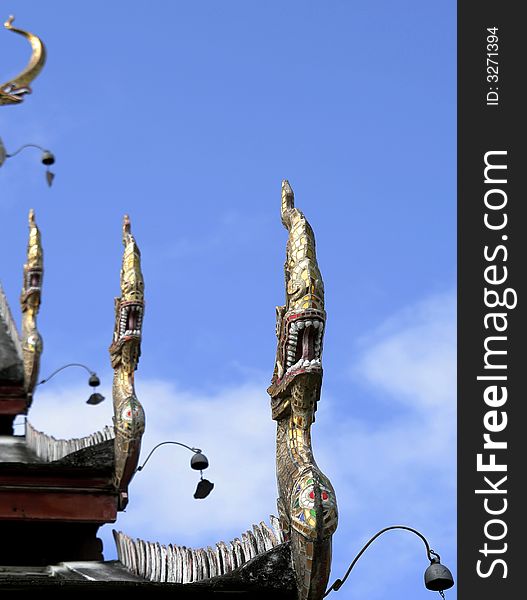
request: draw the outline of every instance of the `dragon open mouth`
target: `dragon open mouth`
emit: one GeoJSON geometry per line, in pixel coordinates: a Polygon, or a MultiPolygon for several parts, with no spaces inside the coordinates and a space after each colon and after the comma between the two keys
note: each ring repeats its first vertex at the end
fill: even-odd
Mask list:
{"type": "Polygon", "coordinates": [[[119,339],[133,336],[140,337],[143,317],[143,308],[142,304],[135,302],[130,302],[128,303],[123,303],[120,308],[119,335],[119,339]]]}
{"type": "Polygon", "coordinates": [[[304,311],[300,314],[292,315],[288,320],[286,331],[286,336],[283,355],[285,366],[285,376],[287,377],[300,370],[317,371],[321,371],[322,340],[325,320],[322,311],[310,310],[312,311],[304,311]]]}

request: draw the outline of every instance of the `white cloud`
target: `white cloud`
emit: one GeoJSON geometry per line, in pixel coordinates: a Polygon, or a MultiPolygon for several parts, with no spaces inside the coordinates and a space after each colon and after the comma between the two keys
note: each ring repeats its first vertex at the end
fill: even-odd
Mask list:
{"type": "MultiPolygon", "coordinates": [[[[324,415],[324,430],[317,456],[322,456],[321,463],[331,465],[331,456],[342,457],[331,476],[337,491],[340,513],[340,526],[335,537],[334,575],[341,576],[361,546],[378,530],[393,524],[405,524],[422,531],[452,570],[455,560],[456,420],[455,416],[456,364],[456,322],[454,293],[448,293],[432,297],[394,316],[360,342],[360,358],[351,368],[354,396],[349,399],[348,415],[338,419],[336,414],[324,415]],[[362,418],[360,389],[375,396],[381,417],[362,418]],[[330,449],[322,441],[330,439],[331,429],[333,442],[330,449]]],[[[376,542],[361,560],[361,566],[350,576],[346,598],[385,598],[389,589],[391,597],[427,597],[428,592],[422,585],[422,573],[427,566],[421,541],[402,532],[386,534],[392,539],[376,542]],[[391,565],[384,569],[382,563],[391,565]]],[[[334,402],[328,413],[334,413],[336,406],[334,402]]]]}
{"type": "Polygon", "coordinates": [[[119,527],[125,528],[131,534],[148,536],[182,544],[213,544],[224,537],[231,539],[262,519],[268,520],[269,513],[274,511],[276,488],[274,472],[274,424],[270,418],[269,399],[265,391],[265,383],[245,385],[235,389],[226,389],[214,396],[182,391],[165,382],[149,381],[138,387],[139,396],[143,399],[148,418],[148,426],[143,442],[144,454],[159,442],[172,439],[201,448],[209,458],[210,466],[203,475],[215,483],[215,488],[207,499],[197,501],[192,497],[200,474],[189,468],[191,453],[184,449],[170,446],[158,449],[145,470],[136,476],[130,491],[132,498],[127,514],[119,519],[119,527]],[[152,489],[159,489],[159,494],[152,496],[152,489]]]}
{"type": "MultiPolygon", "coordinates": [[[[265,391],[266,381],[243,385],[235,389],[226,389],[213,396],[178,389],[172,384],[161,381],[139,381],[137,385],[137,392],[147,414],[147,426],[142,445],[142,461],[156,444],[168,440],[176,440],[202,449],[209,459],[210,467],[203,474],[216,485],[209,497],[203,500],[194,500],[193,495],[200,474],[190,469],[191,452],[173,445],[158,449],[142,472],[137,474],[130,487],[130,503],[125,513],[120,513],[116,528],[126,531],[130,535],[168,543],[191,545],[212,545],[221,539],[231,539],[262,520],[268,521],[269,514],[275,513],[276,489],[274,462],[275,426],[270,416],[269,398],[265,391]]],[[[81,437],[111,423],[111,400],[93,408],[85,404],[87,389],[83,387],[68,390],[39,393],[31,411],[30,420],[36,428],[56,437],[81,437]]],[[[105,531],[105,555],[110,556],[113,543],[105,531]]],[[[103,394],[111,399],[111,390],[103,390],[103,394]]]]}
{"type": "Polygon", "coordinates": [[[455,345],[455,299],[453,294],[441,294],[430,298],[401,312],[387,321],[375,332],[362,340],[363,349],[363,358],[354,369],[355,374],[365,378],[370,383],[397,397],[398,401],[412,406],[414,410],[442,406],[453,409],[453,404],[444,402],[445,396],[451,394],[456,375],[453,349],[455,345]]]}

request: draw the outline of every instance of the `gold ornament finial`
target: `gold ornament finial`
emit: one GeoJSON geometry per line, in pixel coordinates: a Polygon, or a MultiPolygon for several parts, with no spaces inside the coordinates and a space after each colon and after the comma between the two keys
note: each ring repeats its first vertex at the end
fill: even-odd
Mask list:
{"type": "Polygon", "coordinates": [[[126,246],[127,240],[127,236],[131,234],[131,224],[130,220],[129,215],[125,214],[123,218],[123,244],[125,244],[126,246]]]}
{"type": "Polygon", "coordinates": [[[22,103],[24,94],[31,93],[31,89],[30,84],[38,75],[44,66],[46,59],[46,50],[44,45],[39,37],[31,33],[13,26],[14,16],[10,16],[4,24],[5,28],[26,38],[30,43],[32,50],[32,54],[26,68],[18,75],[14,78],[4,83],[0,84],[0,105],[9,105],[22,103]]]}
{"type": "Polygon", "coordinates": [[[294,193],[288,181],[289,180],[282,180],[282,193],[281,214],[282,222],[287,229],[289,226],[289,211],[294,209],[294,193]]]}

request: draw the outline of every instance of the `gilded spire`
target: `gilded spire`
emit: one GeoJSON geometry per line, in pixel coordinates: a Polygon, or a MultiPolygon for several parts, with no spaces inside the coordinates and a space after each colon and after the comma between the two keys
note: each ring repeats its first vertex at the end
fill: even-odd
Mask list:
{"type": "MultiPolygon", "coordinates": [[[[33,271],[38,270],[42,273],[43,265],[43,255],[40,231],[36,223],[34,210],[30,209],[28,217],[29,233],[29,237],[27,253],[27,263],[24,267],[29,271],[33,271]]],[[[28,291],[32,286],[30,281],[28,281],[28,291]]]]}
{"type": "Polygon", "coordinates": [[[36,223],[33,208],[29,213],[29,237],[27,249],[27,261],[24,266],[21,299],[22,321],[22,343],[26,388],[29,394],[31,394],[37,381],[40,363],[40,358],[43,348],[42,339],[37,329],[36,319],[40,307],[43,275],[43,254],[40,231],[36,223]]]}
{"type": "Polygon", "coordinates": [[[141,440],[145,425],[144,411],[135,393],[134,382],[134,373],[138,366],[144,309],[144,283],[141,268],[140,251],[131,232],[130,218],[125,214],[123,221],[122,236],[124,248],[120,278],[121,297],[115,299],[115,323],[113,339],[110,349],[111,364],[114,371],[114,377],[112,393],[114,406],[115,446],[116,465],[115,484],[120,490],[125,490],[135,471],[138,462],[141,440]]]}
{"type": "Polygon", "coordinates": [[[279,492],[278,507],[282,531],[285,539],[291,540],[292,557],[299,591],[299,600],[321,600],[328,582],[331,558],[331,539],[337,525],[337,509],[335,493],[328,478],[321,471],[314,460],[310,432],[321,391],[322,375],[322,343],[326,320],[324,305],[324,287],[316,257],[314,233],[303,213],[295,207],[294,194],[288,180],[282,181],[281,207],[281,219],[288,232],[285,266],[286,304],[277,308],[277,356],[272,381],[268,391],[271,397],[272,416],[277,422],[276,466],[279,492]]]}
{"type": "Polygon", "coordinates": [[[14,17],[10,16],[4,24],[5,28],[26,38],[29,42],[32,49],[32,53],[29,61],[25,69],[14,78],[4,83],[0,84],[0,105],[18,104],[22,102],[24,94],[31,93],[30,83],[38,76],[44,65],[46,60],[46,50],[44,45],[39,37],[31,33],[13,26],[14,17]]]}

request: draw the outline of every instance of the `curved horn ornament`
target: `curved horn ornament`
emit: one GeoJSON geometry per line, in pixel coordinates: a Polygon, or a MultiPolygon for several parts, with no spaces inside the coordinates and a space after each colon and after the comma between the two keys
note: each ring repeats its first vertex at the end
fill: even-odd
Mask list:
{"type": "Polygon", "coordinates": [[[314,233],[303,213],[294,206],[294,193],[285,179],[282,184],[281,219],[289,234],[286,249],[285,275],[286,289],[286,304],[277,308],[277,353],[274,374],[268,392],[271,397],[272,418],[277,421],[276,465],[279,495],[278,506],[282,531],[285,539],[291,541],[291,549],[300,600],[319,600],[323,597],[330,574],[332,533],[336,530],[338,517],[335,493],[329,480],[318,467],[313,456],[310,432],[321,390],[322,376],[322,344],[326,318],[324,307],[324,286],[316,258],[314,233]]]}
{"type": "Polygon", "coordinates": [[[0,105],[9,105],[22,103],[24,94],[31,93],[30,84],[38,75],[44,66],[46,59],[46,50],[44,45],[39,37],[31,33],[13,26],[14,17],[10,16],[4,24],[5,28],[26,38],[29,42],[32,49],[32,53],[29,61],[26,67],[19,75],[5,83],[0,84],[0,105]]]}

